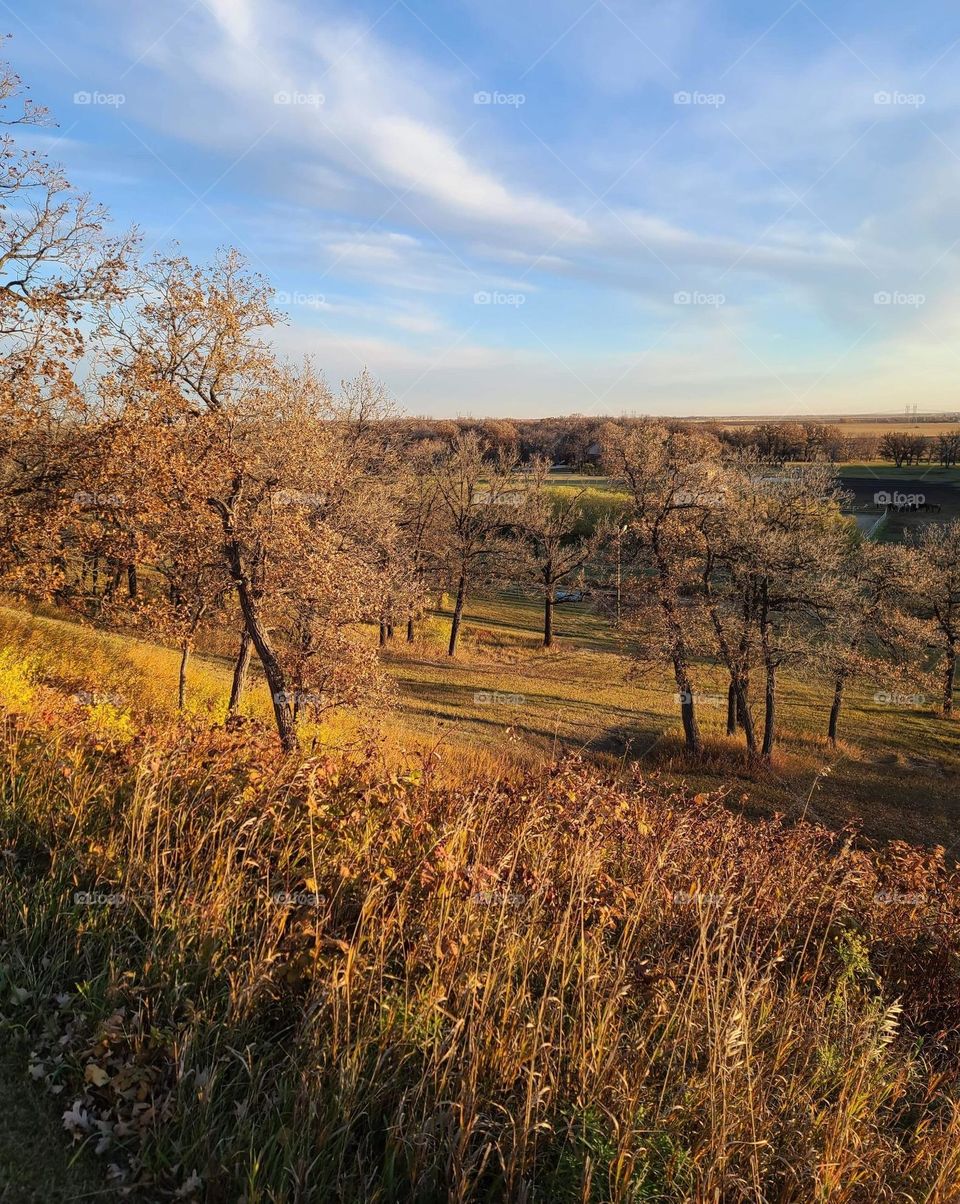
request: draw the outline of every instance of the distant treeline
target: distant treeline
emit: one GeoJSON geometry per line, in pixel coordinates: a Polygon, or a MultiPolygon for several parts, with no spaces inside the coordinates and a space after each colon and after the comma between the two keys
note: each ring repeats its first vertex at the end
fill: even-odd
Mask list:
{"type": "MultiPolygon", "coordinates": [[[[926,462],[953,466],[960,460],[960,429],[936,435],[903,432],[849,433],[839,424],[816,422],[765,422],[752,426],[730,426],[711,421],[667,420],[668,429],[679,432],[693,428],[713,435],[730,448],[750,452],[765,462],[841,462],[847,460],[891,460],[899,466],[926,462]]],[[[600,435],[604,426],[611,421],[626,429],[642,423],[640,418],[574,416],[538,419],[405,419],[397,421],[405,439],[415,443],[436,441],[449,445],[459,434],[474,433],[486,443],[492,456],[505,453],[527,463],[540,456],[578,471],[595,471],[600,457],[600,435]]]]}

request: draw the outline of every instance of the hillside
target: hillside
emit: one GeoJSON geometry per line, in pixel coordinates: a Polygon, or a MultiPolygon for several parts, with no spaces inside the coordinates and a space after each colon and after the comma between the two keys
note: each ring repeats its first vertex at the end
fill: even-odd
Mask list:
{"type": "Polygon", "coordinates": [[[953,1198],[960,1187],[960,1108],[956,1093],[960,1032],[960,878],[951,858],[900,844],[860,847],[822,827],[738,817],[715,795],[678,790],[639,767],[615,779],[574,758],[508,782],[443,785],[428,765],[406,771],[333,753],[282,760],[271,737],[226,733],[208,719],[141,718],[115,702],[76,701],[77,684],[104,689],[104,676],[136,673],[125,651],[100,644],[96,680],[85,679],[96,636],[86,653],[58,667],[4,652],[2,770],[4,1024],[37,1091],[57,1090],[69,1140],[98,1150],[106,1173],[144,1198],[286,1200],[302,1194],[346,1200],[544,1197],[553,1200],[814,1199],[953,1198]]]}

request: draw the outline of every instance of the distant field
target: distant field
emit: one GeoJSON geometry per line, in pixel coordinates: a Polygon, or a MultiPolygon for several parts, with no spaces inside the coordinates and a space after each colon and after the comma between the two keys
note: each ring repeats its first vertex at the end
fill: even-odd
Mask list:
{"type": "Polygon", "coordinates": [[[887,432],[900,432],[935,436],[960,427],[960,416],[927,421],[916,421],[898,417],[864,419],[814,415],[781,415],[750,418],[711,418],[691,419],[691,421],[714,422],[724,427],[749,429],[767,423],[792,422],[813,422],[840,426],[843,432],[850,435],[882,435],[887,432]]]}

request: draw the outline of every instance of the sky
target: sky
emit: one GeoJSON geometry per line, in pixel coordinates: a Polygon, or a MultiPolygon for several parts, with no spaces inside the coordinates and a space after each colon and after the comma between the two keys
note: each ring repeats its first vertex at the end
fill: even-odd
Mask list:
{"type": "Polygon", "coordinates": [[[312,356],[333,383],[368,366],[410,415],[530,417],[565,414],[805,415],[960,410],[960,9],[948,1],[814,0],[361,0],[351,4],[282,0],[0,0],[8,57],[59,126],[31,134],[32,143],[65,165],[74,183],[108,205],[117,226],[138,225],[147,251],[178,248],[199,261],[232,244],[272,281],[287,321],[274,334],[283,354],[312,356]]]}

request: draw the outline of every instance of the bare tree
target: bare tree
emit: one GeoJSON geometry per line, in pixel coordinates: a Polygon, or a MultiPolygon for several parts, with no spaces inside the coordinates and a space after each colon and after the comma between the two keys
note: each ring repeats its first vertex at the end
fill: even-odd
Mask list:
{"type": "Polygon", "coordinates": [[[900,604],[905,592],[908,576],[906,559],[902,547],[874,543],[868,540],[854,540],[845,551],[835,585],[835,602],[826,618],[824,643],[819,647],[819,657],[832,676],[833,688],[827,734],[832,745],[837,743],[839,722],[846,686],[851,679],[884,671],[905,661],[909,648],[907,641],[914,631],[900,604]]]}
{"type": "Polygon", "coordinates": [[[716,500],[719,473],[717,440],[695,431],[670,431],[664,423],[647,419],[628,427],[610,423],[602,431],[604,460],[609,472],[624,483],[632,498],[625,527],[633,572],[629,593],[640,601],[648,618],[657,618],[664,649],[674,673],[686,746],[692,754],[702,753],[703,743],[697,718],[693,674],[694,656],[691,637],[699,594],[704,548],[703,527],[716,500]]]}
{"type": "Polygon", "coordinates": [[[516,524],[522,561],[527,571],[536,582],[543,599],[543,647],[551,647],[553,643],[553,619],[558,585],[579,573],[595,558],[602,543],[609,533],[601,526],[589,535],[583,534],[584,512],[581,502],[585,490],[550,490],[549,485],[549,461],[538,456],[532,463],[526,491],[516,524]]]}
{"type": "Polygon", "coordinates": [[[928,621],[932,641],[943,659],[942,713],[946,717],[952,717],[957,660],[957,646],[960,639],[960,520],[954,519],[947,523],[928,524],[923,530],[915,549],[913,568],[913,593],[920,615],[928,621]]]}
{"type": "Polygon", "coordinates": [[[448,575],[456,592],[447,653],[451,658],[456,654],[463,613],[469,589],[505,553],[506,545],[502,530],[510,519],[509,507],[522,499],[514,477],[515,460],[501,455],[488,463],[485,444],[473,433],[456,435],[449,451],[437,462],[436,477],[440,504],[442,553],[448,575]]]}

